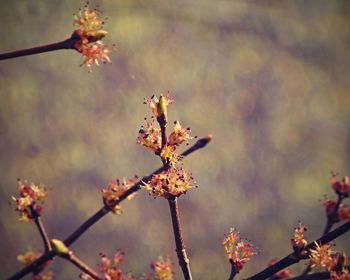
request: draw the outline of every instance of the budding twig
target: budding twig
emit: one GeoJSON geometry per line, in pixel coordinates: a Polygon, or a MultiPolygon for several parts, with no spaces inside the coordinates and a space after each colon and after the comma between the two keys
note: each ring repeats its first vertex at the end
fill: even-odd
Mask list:
{"type": "MultiPolygon", "coordinates": [[[[259,280],[266,279],[270,277],[279,271],[293,264],[298,263],[301,259],[298,253],[295,251],[290,254],[274,264],[274,265],[270,266],[253,276],[252,276],[246,280],[259,280]]],[[[350,231],[350,220],[342,225],[330,232],[324,235],[318,239],[309,243],[304,249],[304,250],[308,252],[312,249],[315,249],[317,243],[323,245],[346,233],[346,232],[350,231]]],[[[308,258],[308,256],[305,257],[308,258]]]]}
{"type": "Polygon", "coordinates": [[[175,197],[170,197],[172,198],[168,198],[168,200],[171,216],[174,234],[176,247],[177,257],[178,255],[179,264],[183,272],[185,280],[189,280],[192,279],[189,263],[189,260],[187,256],[184,240],[183,239],[181,226],[179,214],[177,198],[175,197]]]}
{"type": "Polygon", "coordinates": [[[235,264],[231,262],[231,270],[230,275],[228,280],[233,280],[237,273],[238,273],[235,265],[233,265],[235,264]]]}
{"type": "Polygon", "coordinates": [[[66,255],[62,257],[68,260],[82,271],[86,273],[92,277],[92,278],[97,280],[101,280],[104,279],[100,277],[96,272],[80,259],[76,256],[74,255],[72,251],[68,251],[70,252],[66,255]]]}
{"type": "MultiPolygon", "coordinates": [[[[186,251],[185,244],[183,238],[178,204],[177,197],[171,195],[167,198],[169,206],[173,228],[174,235],[177,255],[180,267],[181,267],[185,280],[191,280],[192,278],[190,270],[189,261],[186,251]]],[[[161,150],[167,145],[167,136],[166,132],[167,122],[167,107],[163,96],[160,96],[157,111],[158,109],[158,113],[157,120],[159,124],[161,131],[161,150]]],[[[167,170],[171,168],[171,166],[168,161],[160,156],[163,163],[164,170],[167,170]]]]}
{"type": "Polygon", "coordinates": [[[74,45],[77,40],[78,39],[70,38],[66,39],[66,40],[55,43],[31,48],[23,49],[5,53],[0,54],[0,60],[3,60],[26,56],[43,53],[48,52],[65,49],[74,49],[74,45]]]}
{"type": "Polygon", "coordinates": [[[46,229],[45,228],[40,217],[37,213],[33,208],[34,207],[30,207],[30,210],[33,217],[35,223],[38,229],[40,235],[42,239],[44,244],[45,252],[47,252],[51,251],[51,246],[46,229]]]}
{"type": "MultiPolygon", "coordinates": [[[[164,165],[150,174],[145,176],[119,197],[119,200],[109,207],[105,206],[98,210],[94,215],[89,218],[70,235],[64,240],[64,243],[67,247],[73,243],[84,233],[93,225],[110,212],[113,207],[117,205],[124,200],[131,194],[135,193],[140,189],[143,184],[151,179],[153,175],[160,173],[165,170],[164,165]]],[[[12,276],[7,279],[10,280],[20,279],[37,268],[37,267],[54,258],[57,254],[52,251],[45,253],[35,261],[21,270],[16,273],[12,276]]],[[[181,154],[182,157],[185,157],[198,150],[205,147],[210,141],[211,137],[207,136],[200,139],[192,146],[181,154]]]]}

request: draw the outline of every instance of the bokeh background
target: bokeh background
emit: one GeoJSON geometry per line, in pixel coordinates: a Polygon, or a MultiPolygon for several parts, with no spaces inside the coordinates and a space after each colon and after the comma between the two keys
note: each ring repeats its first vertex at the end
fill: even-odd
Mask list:
{"type": "MultiPolygon", "coordinates": [[[[34,249],[41,249],[41,241],[34,225],[20,223],[9,198],[17,192],[16,178],[44,183],[50,190],[43,217],[50,236],[63,239],[102,205],[99,191],[110,179],[148,174],[160,165],[159,159],[135,143],[139,127],[150,112],[142,103],[144,97],[169,91],[176,101],[169,110],[169,118],[191,127],[194,135],[203,136],[211,132],[215,138],[207,148],[185,159],[185,167],[193,173],[199,186],[180,199],[180,211],[194,279],[227,279],[230,268],[221,244],[224,233],[232,226],[238,229],[258,247],[260,252],[238,276],[245,277],[264,268],[271,258],[282,257],[291,251],[289,241],[294,228],[300,220],[309,227],[307,235],[309,240],[319,237],[325,223],[325,215],[320,201],[324,194],[332,195],[328,182],[332,169],[349,176],[350,136],[350,78],[350,1],[342,1],[184,1],[120,1],[91,1],[92,8],[97,4],[108,18],[105,28],[110,33],[104,42],[117,45],[111,55],[112,63],[94,68],[92,73],[80,66],[82,59],[75,51],[60,51],[0,62],[0,146],[1,224],[0,235],[2,251],[0,259],[1,279],[21,268],[15,257],[30,245],[34,249]]],[[[109,215],[99,222],[71,247],[77,254],[93,267],[99,261],[99,251],[110,255],[120,247],[126,252],[126,258],[122,268],[137,275],[149,270],[149,263],[160,255],[171,255],[176,268],[175,279],[182,279],[177,263],[167,201],[150,198],[146,192],[140,192],[134,200],[123,203],[123,216],[109,215]]],[[[0,12],[1,52],[53,42],[67,38],[73,30],[72,15],[86,3],[78,1],[18,1],[2,0],[0,12]]],[[[51,267],[58,279],[76,279],[80,271],[59,258],[51,267]]],[[[350,239],[348,234],[337,241],[337,245],[349,252],[350,239]]]]}

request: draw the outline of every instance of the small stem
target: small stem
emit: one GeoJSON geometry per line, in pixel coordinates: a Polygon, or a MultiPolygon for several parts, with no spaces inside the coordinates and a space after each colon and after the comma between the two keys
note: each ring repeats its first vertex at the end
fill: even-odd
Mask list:
{"type": "Polygon", "coordinates": [[[33,207],[29,207],[29,211],[30,211],[36,225],[38,229],[40,235],[42,239],[44,244],[45,252],[48,252],[52,250],[51,247],[50,240],[49,240],[47,232],[44,226],[40,217],[33,207]]]}
{"type": "Polygon", "coordinates": [[[177,198],[175,197],[169,197],[168,200],[171,216],[174,234],[176,247],[177,257],[178,255],[179,264],[183,272],[183,273],[185,280],[189,280],[192,279],[189,263],[189,259],[188,259],[185,247],[184,241],[182,236],[182,232],[179,214],[177,198]]]}
{"type": "MultiPolygon", "coordinates": [[[[273,265],[268,267],[260,272],[246,279],[249,280],[261,280],[270,277],[279,271],[293,264],[298,263],[301,259],[296,252],[292,252],[292,253],[282,259],[273,265]]],[[[350,220],[334,230],[330,232],[316,240],[309,243],[304,249],[306,251],[310,251],[308,250],[313,249],[316,247],[316,243],[324,245],[325,244],[344,234],[350,230],[350,220]]]]}
{"type": "Polygon", "coordinates": [[[31,48],[23,49],[5,53],[0,54],[0,60],[3,60],[15,58],[19,57],[32,55],[47,52],[54,51],[62,49],[74,49],[74,43],[78,40],[73,38],[69,38],[69,39],[55,43],[31,48]]]}
{"type": "Polygon", "coordinates": [[[74,255],[72,251],[69,252],[69,253],[63,256],[62,257],[68,260],[82,271],[86,273],[92,277],[92,278],[97,280],[101,280],[104,278],[102,278],[91,268],[85,263],[77,257],[74,255]]]}
{"type": "Polygon", "coordinates": [[[100,209],[93,215],[89,218],[71,234],[64,240],[64,244],[67,246],[69,246],[75,241],[87,230],[98,221],[107,214],[110,210],[105,207],[103,207],[100,209]]]}
{"type": "Polygon", "coordinates": [[[38,217],[34,219],[35,223],[36,224],[43,241],[45,250],[45,252],[48,252],[52,250],[48,236],[44,226],[40,217],[38,217]]]}
{"type": "Polygon", "coordinates": [[[157,117],[157,120],[160,126],[161,130],[161,149],[162,149],[166,146],[167,142],[167,138],[166,133],[167,121],[166,116],[167,115],[163,114],[159,117],[157,117]]]}
{"type": "MultiPolygon", "coordinates": [[[[112,208],[117,205],[124,200],[130,195],[138,191],[144,183],[150,180],[153,175],[160,173],[166,169],[166,167],[162,166],[150,174],[145,176],[124,193],[120,196],[118,201],[116,201],[114,205],[112,205],[108,208],[105,206],[98,210],[94,215],[89,218],[71,234],[64,240],[64,245],[69,246],[73,243],[93,225],[106,215],[110,210],[112,208]]],[[[8,280],[20,279],[26,275],[31,272],[37,267],[43,264],[47,261],[53,258],[56,254],[52,251],[42,255],[41,257],[31,264],[25,267],[13,275],[8,280]]],[[[192,146],[181,154],[183,158],[200,149],[205,147],[210,141],[212,137],[208,136],[200,139],[192,146]]]]}
{"type": "Polygon", "coordinates": [[[237,271],[237,270],[233,262],[229,262],[231,263],[231,270],[230,275],[228,280],[233,280],[238,272],[237,271]]]}

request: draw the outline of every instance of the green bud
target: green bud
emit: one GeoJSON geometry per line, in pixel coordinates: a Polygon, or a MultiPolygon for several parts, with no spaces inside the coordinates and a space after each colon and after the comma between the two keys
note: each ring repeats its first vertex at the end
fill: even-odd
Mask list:
{"type": "Polygon", "coordinates": [[[164,96],[162,94],[159,98],[159,102],[157,108],[157,110],[158,116],[167,115],[167,102],[164,96]]]}
{"type": "Polygon", "coordinates": [[[62,256],[67,256],[69,253],[69,249],[61,240],[55,239],[51,239],[50,242],[52,249],[57,255],[62,256]]]}
{"type": "Polygon", "coordinates": [[[91,32],[90,36],[89,37],[89,42],[95,42],[102,39],[103,38],[108,34],[108,32],[104,30],[96,30],[98,31],[91,32]]]}

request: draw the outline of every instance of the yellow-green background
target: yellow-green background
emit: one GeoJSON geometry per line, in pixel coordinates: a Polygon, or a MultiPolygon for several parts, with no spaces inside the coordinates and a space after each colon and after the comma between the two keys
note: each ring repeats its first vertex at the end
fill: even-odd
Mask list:
{"type": "MultiPolygon", "coordinates": [[[[307,235],[309,241],[319,236],[325,223],[324,212],[320,202],[324,194],[332,195],[328,182],[330,171],[337,170],[343,175],[349,174],[350,135],[349,131],[350,91],[350,1],[221,1],[204,0],[190,1],[142,1],[112,0],[95,2],[108,18],[105,28],[110,33],[104,42],[117,47],[111,54],[112,64],[104,65],[89,73],[85,67],[79,67],[82,59],[78,53],[66,50],[0,62],[0,113],[1,257],[1,277],[9,276],[21,267],[15,257],[29,245],[36,249],[41,248],[41,241],[34,225],[19,223],[17,214],[9,204],[10,196],[17,193],[16,178],[44,183],[50,190],[43,216],[50,237],[63,239],[102,205],[99,190],[112,178],[148,174],[161,164],[158,158],[135,143],[140,123],[151,112],[142,104],[145,97],[170,91],[176,102],[169,109],[169,118],[191,127],[194,134],[200,136],[212,133],[215,138],[207,148],[185,159],[185,167],[193,173],[200,188],[192,190],[180,200],[181,217],[194,279],[226,279],[230,270],[221,243],[224,234],[233,225],[258,246],[260,252],[238,276],[244,277],[262,269],[271,258],[284,256],[291,251],[289,241],[294,227],[301,219],[309,228],[307,235]]],[[[134,200],[122,203],[124,214],[120,216],[109,215],[99,222],[71,247],[76,253],[94,267],[100,251],[111,254],[120,247],[126,252],[126,259],[122,267],[137,274],[149,270],[149,263],[159,255],[170,255],[177,266],[167,201],[151,198],[143,191],[134,200]]],[[[73,30],[72,15],[85,3],[78,1],[2,0],[0,12],[0,52],[54,42],[67,38],[73,30]]],[[[56,260],[52,267],[57,279],[77,279],[78,270],[63,260],[56,260]]],[[[349,249],[349,234],[339,239],[337,248],[349,249]]],[[[182,279],[181,272],[176,268],[176,279],[182,279]]]]}

